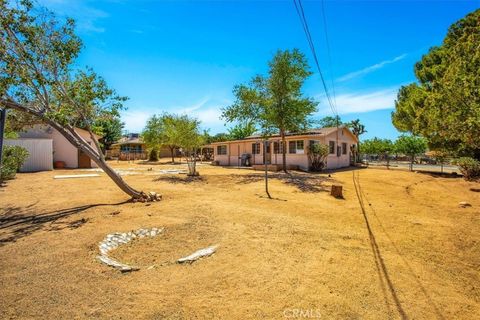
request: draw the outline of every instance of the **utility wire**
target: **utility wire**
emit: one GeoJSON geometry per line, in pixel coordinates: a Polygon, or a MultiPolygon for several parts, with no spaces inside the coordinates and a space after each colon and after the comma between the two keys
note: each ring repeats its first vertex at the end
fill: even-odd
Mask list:
{"type": "Polygon", "coordinates": [[[327,49],[329,64],[330,73],[331,79],[331,84],[333,95],[333,100],[336,111],[337,109],[336,92],[335,88],[334,79],[334,72],[332,64],[331,54],[330,43],[328,33],[327,22],[325,10],[325,0],[322,0],[322,13],[324,25],[324,31],[327,49]]]}
{"type": "Polygon", "coordinates": [[[327,99],[329,105],[332,112],[335,116],[338,123],[338,115],[336,107],[333,103],[326,84],[319,62],[316,52],[315,48],[308,25],[307,19],[306,19],[303,7],[301,0],[293,0],[296,10],[301,22],[304,31],[311,51],[313,55],[315,64],[318,70],[327,99]]]}

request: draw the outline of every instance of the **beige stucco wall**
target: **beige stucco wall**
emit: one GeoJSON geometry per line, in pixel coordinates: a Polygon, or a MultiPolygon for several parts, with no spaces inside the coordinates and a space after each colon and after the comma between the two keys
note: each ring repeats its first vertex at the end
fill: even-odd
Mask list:
{"type": "MultiPolygon", "coordinates": [[[[67,139],[56,130],[48,126],[44,125],[37,125],[30,129],[25,132],[19,134],[21,138],[36,138],[53,139],[53,161],[64,161],[67,168],[78,168],[78,149],[71,144],[67,139]]],[[[76,129],[76,132],[86,141],[92,145],[94,144],[87,131],[80,129],[76,129]]],[[[91,160],[91,167],[97,167],[96,163],[91,160]]]]}
{"type": "MultiPolygon", "coordinates": [[[[252,164],[263,164],[263,143],[259,141],[253,140],[238,141],[219,143],[214,143],[214,160],[218,161],[220,165],[229,166],[237,166],[239,163],[239,154],[247,153],[253,156],[251,160],[252,164]],[[217,145],[227,145],[227,155],[217,155],[217,145]],[[252,144],[256,142],[260,142],[260,154],[252,154],[252,144]]],[[[309,161],[307,153],[309,142],[311,140],[316,140],[323,144],[327,144],[331,141],[337,142],[337,133],[334,131],[327,135],[319,135],[301,136],[287,137],[286,142],[287,148],[286,161],[287,165],[295,165],[304,170],[308,170],[309,166],[309,161]],[[288,142],[294,140],[304,140],[304,154],[290,154],[288,148],[288,142]]],[[[335,169],[350,166],[350,146],[356,143],[355,139],[348,130],[339,128],[338,133],[338,144],[340,147],[343,142],[347,143],[347,153],[337,157],[336,150],[337,145],[335,145],[335,153],[327,155],[327,169],[335,169]]],[[[271,164],[282,164],[282,154],[277,154],[273,153],[273,141],[279,141],[279,137],[270,139],[271,145],[270,149],[271,153],[271,164]]]]}

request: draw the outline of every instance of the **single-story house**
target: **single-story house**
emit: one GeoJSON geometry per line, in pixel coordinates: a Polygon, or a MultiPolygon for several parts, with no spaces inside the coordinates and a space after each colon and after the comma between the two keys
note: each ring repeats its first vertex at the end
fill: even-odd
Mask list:
{"type": "Polygon", "coordinates": [[[110,146],[109,150],[107,150],[106,155],[107,158],[115,158],[121,160],[143,160],[147,159],[147,149],[145,144],[138,133],[131,133],[124,136],[118,141],[110,146]]]}
{"type": "MultiPolygon", "coordinates": [[[[138,133],[129,133],[123,137],[118,141],[110,146],[110,148],[106,153],[107,158],[113,158],[121,160],[144,160],[148,158],[148,152],[147,147],[138,133]]],[[[167,147],[162,147],[160,150],[158,155],[160,158],[165,157],[170,157],[171,155],[170,149],[167,147]]],[[[174,152],[175,157],[179,155],[178,148],[174,152]]]]}
{"type": "MultiPolygon", "coordinates": [[[[286,137],[286,163],[289,168],[297,168],[301,170],[308,171],[311,165],[308,155],[308,146],[313,143],[321,143],[329,146],[329,154],[326,159],[326,169],[335,169],[350,166],[353,160],[353,153],[358,143],[358,138],[346,127],[342,126],[340,127],[331,127],[308,130],[302,133],[289,133],[286,137]]],[[[219,165],[228,166],[240,166],[245,165],[245,158],[249,159],[249,164],[254,166],[266,163],[278,167],[283,166],[281,137],[278,135],[273,135],[267,141],[266,152],[264,156],[264,146],[262,136],[255,135],[239,140],[212,143],[214,150],[214,159],[219,165]]]]}
{"type": "MultiPolygon", "coordinates": [[[[61,134],[55,129],[48,125],[36,125],[19,134],[19,139],[5,139],[5,145],[18,145],[27,149],[29,156],[20,171],[25,172],[52,170],[54,162],[60,161],[64,163],[66,168],[92,168],[97,167],[96,163],[89,158],[86,154],[79,150],[74,146],[61,134]]],[[[75,131],[86,141],[95,148],[95,144],[90,136],[89,132],[79,128],[75,128],[75,131]]],[[[97,140],[100,136],[95,135],[97,140]]]]}

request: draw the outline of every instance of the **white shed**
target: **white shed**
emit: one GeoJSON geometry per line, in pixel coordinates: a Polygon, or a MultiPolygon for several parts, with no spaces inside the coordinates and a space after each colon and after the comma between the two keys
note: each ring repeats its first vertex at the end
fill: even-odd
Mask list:
{"type": "Polygon", "coordinates": [[[5,139],[4,144],[8,146],[20,146],[24,148],[29,152],[29,156],[23,165],[20,169],[21,172],[31,172],[40,171],[53,170],[53,139],[37,139],[21,138],[19,139],[5,139]]]}

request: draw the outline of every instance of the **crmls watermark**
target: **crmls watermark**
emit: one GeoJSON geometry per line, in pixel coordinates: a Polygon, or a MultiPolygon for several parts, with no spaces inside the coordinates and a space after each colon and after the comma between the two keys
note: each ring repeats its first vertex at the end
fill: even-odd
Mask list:
{"type": "Polygon", "coordinates": [[[283,316],[286,318],[306,318],[304,319],[313,318],[321,318],[321,314],[320,310],[316,309],[308,309],[292,308],[290,309],[285,309],[283,312],[283,316]]]}

